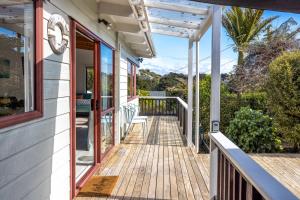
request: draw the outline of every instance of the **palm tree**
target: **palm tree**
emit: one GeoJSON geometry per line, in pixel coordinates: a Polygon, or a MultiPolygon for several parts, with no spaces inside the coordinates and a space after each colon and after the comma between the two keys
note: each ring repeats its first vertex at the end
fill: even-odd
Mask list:
{"type": "Polygon", "coordinates": [[[250,42],[256,39],[259,35],[273,20],[278,17],[272,17],[265,19],[262,18],[264,10],[249,9],[247,8],[231,7],[231,9],[225,11],[222,22],[224,27],[226,30],[228,35],[233,41],[235,45],[235,48],[238,53],[238,66],[242,65],[244,60],[244,51],[250,42]]]}

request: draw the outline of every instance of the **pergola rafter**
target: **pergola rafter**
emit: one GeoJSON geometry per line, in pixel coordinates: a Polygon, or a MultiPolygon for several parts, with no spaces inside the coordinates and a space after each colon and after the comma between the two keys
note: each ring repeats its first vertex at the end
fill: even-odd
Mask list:
{"type": "Polygon", "coordinates": [[[207,6],[203,6],[203,4],[193,5],[186,1],[188,3],[181,3],[185,1],[181,1],[179,4],[174,1],[160,0],[141,0],[133,2],[136,5],[142,5],[144,11],[145,9],[145,16],[142,20],[146,21],[149,26],[152,33],[185,38],[189,38],[195,41],[200,39],[200,38],[207,30],[211,23],[211,8],[207,6]]]}
{"type": "Polygon", "coordinates": [[[144,3],[145,7],[154,8],[162,9],[167,10],[179,12],[192,13],[190,14],[201,15],[206,15],[207,13],[207,9],[201,8],[197,8],[190,6],[182,5],[182,4],[180,5],[172,3],[167,3],[152,1],[147,1],[144,3]]]}
{"type": "Polygon", "coordinates": [[[193,29],[199,29],[200,25],[199,24],[191,23],[184,21],[183,23],[183,21],[167,19],[155,17],[150,17],[148,19],[150,24],[151,23],[156,24],[169,25],[174,26],[182,28],[193,29]]]}

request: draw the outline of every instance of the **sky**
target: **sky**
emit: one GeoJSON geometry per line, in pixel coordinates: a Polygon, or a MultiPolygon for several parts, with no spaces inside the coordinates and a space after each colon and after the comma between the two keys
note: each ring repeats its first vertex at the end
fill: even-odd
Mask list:
{"type": "MultiPolygon", "coordinates": [[[[150,69],[150,70],[160,74],[166,74],[170,72],[183,73],[187,74],[188,50],[188,39],[184,38],[180,38],[156,34],[152,34],[152,37],[154,44],[156,52],[156,57],[151,59],[144,59],[140,69],[150,69]]],[[[224,28],[222,28],[221,35],[221,73],[227,73],[233,70],[233,66],[237,64],[237,53],[233,49],[233,44],[232,40],[228,37],[224,28]]],[[[200,62],[199,69],[200,73],[210,73],[211,59],[211,27],[206,33],[200,40],[200,48],[199,52],[200,58],[200,62]]],[[[285,13],[279,12],[269,11],[265,11],[263,17],[265,18],[273,16],[278,16],[278,18],[272,22],[273,27],[277,27],[291,17],[293,17],[300,27],[300,14],[285,13]]],[[[195,60],[195,55],[193,59],[195,60]]]]}

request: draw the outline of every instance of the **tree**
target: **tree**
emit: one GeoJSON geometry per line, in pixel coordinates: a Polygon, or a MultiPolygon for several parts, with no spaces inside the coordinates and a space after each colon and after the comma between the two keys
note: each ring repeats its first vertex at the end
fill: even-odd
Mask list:
{"type": "Polygon", "coordinates": [[[296,51],[292,52],[287,52],[277,58],[270,64],[269,69],[269,75],[267,87],[267,91],[270,111],[274,115],[275,125],[279,132],[281,132],[285,141],[291,143],[293,146],[295,151],[299,149],[300,145],[300,51],[296,51]]]}
{"type": "Polygon", "coordinates": [[[235,45],[235,48],[238,53],[238,66],[243,64],[245,48],[249,45],[249,43],[258,37],[259,35],[276,17],[272,17],[265,19],[262,18],[264,11],[260,10],[244,8],[235,7],[231,7],[231,9],[225,11],[222,22],[224,27],[226,30],[228,35],[233,41],[235,45]]]}
{"type": "Polygon", "coordinates": [[[249,44],[245,52],[247,56],[244,59],[244,64],[240,67],[236,67],[233,72],[230,78],[230,87],[235,91],[239,93],[256,90],[263,90],[265,87],[266,81],[268,77],[268,70],[270,63],[284,52],[296,50],[300,48],[299,40],[296,36],[300,31],[300,29],[294,19],[290,18],[279,26],[278,28],[273,29],[271,25],[269,26],[265,37],[258,41],[255,41],[249,44]]]}

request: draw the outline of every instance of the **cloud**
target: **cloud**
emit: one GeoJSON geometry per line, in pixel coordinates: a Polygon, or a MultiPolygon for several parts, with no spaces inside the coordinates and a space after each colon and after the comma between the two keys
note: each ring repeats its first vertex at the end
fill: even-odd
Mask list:
{"type": "MultiPolygon", "coordinates": [[[[188,63],[187,59],[182,58],[184,59],[179,58],[175,59],[171,57],[159,57],[155,58],[149,59],[144,59],[144,61],[141,66],[142,69],[150,69],[150,70],[163,75],[171,72],[182,73],[187,74],[188,70],[187,63],[188,63]]],[[[234,64],[235,66],[237,62],[236,59],[226,57],[222,57],[221,60],[221,73],[227,73],[233,70],[234,64]]],[[[211,71],[211,60],[210,58],[201,61],[199,67],[199,72],[209,74],[211,71]]],[[[194,73],[195,71],[195,65],[194,67],[194,73]]]]}

